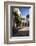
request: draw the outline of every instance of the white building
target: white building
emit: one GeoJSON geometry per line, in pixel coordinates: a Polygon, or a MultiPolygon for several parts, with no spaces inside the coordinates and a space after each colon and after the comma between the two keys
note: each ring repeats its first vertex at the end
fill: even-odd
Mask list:
{"type": "Polygon", "coordinates": [[[14,12],[16,12],[20,17],[21,13],[20,11],[19,8],[14,8],[14,12]]]}

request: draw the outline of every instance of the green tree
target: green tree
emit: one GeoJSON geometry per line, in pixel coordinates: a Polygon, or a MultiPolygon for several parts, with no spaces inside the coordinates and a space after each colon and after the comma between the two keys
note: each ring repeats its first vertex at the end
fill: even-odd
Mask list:
{"type": "Polygon", "coordinates": [[[16,12],[13,12],[13,13],[15,17],[15,21],[18,26],[20,25],[22,20],[21,17],[22,16],[18,16],[20,15],[16,12]]]}

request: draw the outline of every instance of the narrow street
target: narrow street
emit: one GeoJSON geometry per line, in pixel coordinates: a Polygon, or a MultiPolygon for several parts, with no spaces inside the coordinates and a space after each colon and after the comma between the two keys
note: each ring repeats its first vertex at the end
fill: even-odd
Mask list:
{"type": "Polygon", "coordinates": [[[24,29],[24,27],[18,30],[18,28],[15,33],[14,31],[14,37],[17,36],[29,36],[29,27],[25,27],[24,29]]]}
{"type": "Polygon", "coordinates": [[[20,29],[18,30],[20,31],[25,31],[29,30],[29,27],[24,27],[20,29]]]}

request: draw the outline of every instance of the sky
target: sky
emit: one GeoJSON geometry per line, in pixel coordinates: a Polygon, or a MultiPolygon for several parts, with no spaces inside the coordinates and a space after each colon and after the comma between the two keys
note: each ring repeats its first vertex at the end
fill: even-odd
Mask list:
{"type": "Polygon", "coordinates": [[[29,14],[29,7],[22,7],[24,8],[19,8],[19,9],[21,12],[22,16],[27,16],[25,15],[29,14]]]}

